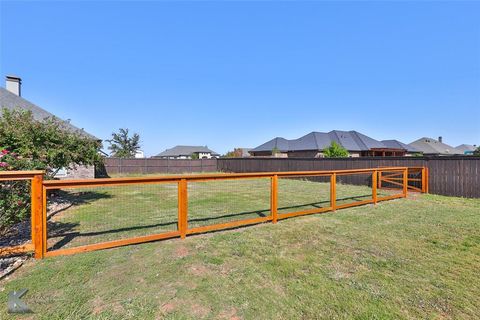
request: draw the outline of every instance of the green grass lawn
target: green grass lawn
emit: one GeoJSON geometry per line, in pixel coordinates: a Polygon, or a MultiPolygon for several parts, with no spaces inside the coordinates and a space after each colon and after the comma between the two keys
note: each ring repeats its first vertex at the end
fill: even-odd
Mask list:
{"type": "MultiPolygon", "coordinates": [[[[12,318],[6,311],[7,293],[16,289],[29,288],[25,300],[35,313],[14,318],[63,319],[260,319],[419,319],[478,319],[480,315],[480,200],[415,194],[408,198],[341,210],[336,212],[300,217],[244,228],[151,243],[29,262],[9,279],[0,283],[0,319],[12,318]]],[[[177,228],[169,222],[176,213],[176,187],[152,186],[141,190],[105,188],[102,196],[87,194],[88,190],[81,190],[85,199],[56,215],[57,223],[71,224],[74,235],[62,245],[68,247],[105,239],[120,238],[139,232],[146,233],[177,228]],[[116,232],[104,232],[131,225],[138,217],[148,227],[116,232]],[[89,232],[98,232],[89,236],[80,235],[89,232]]],[[[203,183],[192,185],[189,190],[192,223],[205,224],[268,214],[268,182],[257,181],[253,184],[216,184],[214,188],[203,183]]],[[[279,205],[286,212],[300,208],[328,206],[328,184],[291,180],[281,182],[279,189],[279,205]]],[[[370,188],[340,185],[343,201],[356,201],[367,195],[370,188]]]]}
{"type": "MultiPolygon", "coordinates": [[[[48,244],[49,250],[72,247],[106,241],[160,233],[177,230],[178,210],[177,184],[173,183],[158,184],[100,187],[64,190],[48,197],[50,202],[66,202],[72,206],[51,207],[47,214],[51,217],[48,222],[48,244]]],[[[189,182],[188,187],[188,227],[196,227],[270,215],[270,178],[252,179],[198,182],[189,182]]],[[[330,190],[329,183],[289,178],[279,178],[278,213],[286,213],[330,206],[330,190]]],[[[348,203],[371,199],[372,192],[371,187],[337,184],[337,204],[348,203]]],[[[379,196],[390,194],[395,191],[378,190],[379,196]]]]}

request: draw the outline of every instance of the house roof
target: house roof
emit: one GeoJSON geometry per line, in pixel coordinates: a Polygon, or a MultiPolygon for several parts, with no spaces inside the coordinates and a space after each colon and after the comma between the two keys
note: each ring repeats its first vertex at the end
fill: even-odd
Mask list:
{"type": "Polygon", "coordinates": [[[166,150],[156,155],[155,157],[170,157],[185,156],[189,156],[194,153],[210,153],[213,155],[217,155],[219,154],[214,151],[213,151],[206,146],[189,146],[179,145],[172,148],[166,150]]]}
{"type": "MultiPolygon", "coordinates": [[[[342,146],[349,151],[367,151],[373,149],[390,149],[392,148],[380,141],[374,139],[356,131],[346,131],[334,130],[327,133],[321,132],[312,132],[297,139],[289,140],[278,137],[271,140],[251,150],[253,152],[272,151],[275,147],[282,152],[295,151],[322,150],[329,146],[334,141],[342,146]]],[[[394,149],[401,149],[408,150],[406,145],[398,141],[399,144],[406,146],[402,148],[399,148],[397,144],[394,149]]]]}
{"type": "Polygon", "coordinates": [[[476,146],[467,144],[462,144],[454,148],[463,153],[470,151],[471,152],[472,152],[476,150],[476,146]]]}
{"type": "Polygon", "coordinates": [[[423,137],[409,144],[409,145],[426,154],[448,155],[463,154],[463,152],[451,146],[434,139],[433,138],[423,137]]]}
{"type": "Polygon", "coordinates": [[[9,110],[17,109],[31,111],[34,119],[38,121],[42,121],[46,118],[53,117],[62,121],[66,129],[67,129],[85,136],[96,140],[100,140],[100,139],[73,125],[70,122],[62,120],[40,107],[21,97],[15,94],[10,92],[4,88],[0,87],[0,108],[5,108],[9,110]]]}
{"type": "Polygon", "coordinates": [[[389,148],[396,149],[403,149],[408,151],[409,152],[421,152],[414,147],[407,144],[405,144],[397,140],[382,140],[381,142],[386,146],[389,148]]]}

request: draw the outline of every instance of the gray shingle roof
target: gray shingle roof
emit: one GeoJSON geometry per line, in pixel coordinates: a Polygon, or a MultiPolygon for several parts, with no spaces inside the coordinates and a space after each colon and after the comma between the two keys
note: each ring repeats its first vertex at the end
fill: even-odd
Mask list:
{"type": "Polygon", "coordinates": [[[409,152],[421,152],[414,147],[407,144],[405,144],[397,140],[382,140],[381,142],[386,146],[389,148],[396,149],[401,149],[406,150],[409,152]]]}
{"type": "Polygon", "coordinates": [[[219,154],[205,146],[187,146],[179,145],[172,148],[166,150],[156,155],[155,157],[169,157],[188,156],[192,155],[194,153],[200,153],[198,152],[206,153],[210,153],[213,155],[217,155],[219,154]]]}
{"type": "MultiPolygon", "coordinates": [[[[25,99],[10,92],[4,88],[0,87],[0,109],[5,108],[11,110],[18,109],[31,111],[33,116],[35,120],[41,121],[46,118],[51,117],[59,118],[45,110],[25,99]]],[[[100,139],[75,126],[71,124],[67,121],[62,120],[64,124],[67,129],[78,133],[88,137],[96,140],[100,140],[100,139]]]]}
{"type": "Polygon", "coordinates": [[[434,138],[423,137],[409,144],[409,145],[426,154],[449,155],[462,154],[464,153],[451,146],[433,139],[434,138]]]}
{"type": "MultiPolygon", "coordinates": [[[[392,148],[380,141],[374,139],[356,131],[346,131],[334,130],[327,133],[319,132],[312,132],[297,139],[289,140],[278,137],[267,142],[251,150],[253,152],[272,151],[275,147],[283,152],[294,151],[318,150],[321,151],[330,145],[333,140],[349,151],[367,151],[373,149],[390,149],[392,148]]],[[[402,149],[410,151],[407,145],[397,141],[398,144],[405,146],[401,148],[395,146],[394,149],[402,149]]],[[[395,141],[397,140],[387,140],[390,141],[395,141]]]]}
{"type": "Polygon", "coordinates": [[[476,150],[476,146],[467,144],[463,144],[458,146],[457,145],[456,149],[461,152],[464,153],[468,151],[470,151],[471,152],[476,150]]]}

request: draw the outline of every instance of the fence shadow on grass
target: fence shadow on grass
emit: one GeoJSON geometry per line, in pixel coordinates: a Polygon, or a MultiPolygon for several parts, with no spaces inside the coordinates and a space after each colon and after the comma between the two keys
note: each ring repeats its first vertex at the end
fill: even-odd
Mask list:
{"type": "MultiPolygon", "coordinates": [[[[134,231],[151,229],[160,227],[177,226],[177,220],[170,222],[119,228],[107,230],[91,232],[74,231],[80,226],[80,223],[68,223],[56,221],[48,221],[48,233],[49,239],[62,238],[48,248],[49,251],[63,248],[77,238],[101,236],[111,234],[126,233],[134,231]]],[[[240,217],[255,214],[259,217],[267,217],[270,213],[270,207],[262,210],[249,211],[205,218],[197,218],[188,220],[189,223],[202,222],[212,222],[212,224],[221,219],[240,217]]],[[[82,194],[81,199],[77,199],[71,203],[69,207],[61,210],[62,211],[66,210],[74,205],[85,204],[99,199],[112,197],[107,194],[100,194],[93,192],[86,192],[82,194]]],[[[330,204],[330,200],[287,206],[279,207],[278,210],[296,209],[306,207],[322,208],[326,204],[330,204]]],[[[358,201],[364,200],[363,198],[372,196],[369,194],[336,199],[339,201],[353,200],[358,201]]]]}
{"type": "Polygon", "coordinates": [[[62,190],[56,190],[49,195],[50,205],[47,216],[47,220],[51,220],[55,216],[75,206],[83,205],[88,204],[101,199],[107,199],[112,198],[112,195],[106,192],[90,191],[85,191],[73,192],[62,190]]]}

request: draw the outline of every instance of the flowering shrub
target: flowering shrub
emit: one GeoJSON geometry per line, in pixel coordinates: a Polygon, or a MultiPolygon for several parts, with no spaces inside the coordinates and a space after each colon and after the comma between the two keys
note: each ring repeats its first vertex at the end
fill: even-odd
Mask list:
{"type": "MultiPolygon", "coordinates": [[[[98,151],[101,146],[100,142],[88,136],[82,131],[74,132],[68,129],[66,123],[54,117],[47,118],[40,121],[35,119],[30,111],[0,109],[0,171],[11,170],[45,170],[44,179],[52,179],[60,168],[73,168],[79,165],[93,165],[102,161],[98,151]]],[[[0,233],[13,224],[23,220],[29,216],[30,194],[29,183],[24,181],[0,181],[0,233]]]]}
{"type": "MultiPolygon", "coordinates": [[[[4,233],[9,226],[25,219],[29,215],[30,209],[30,193],[29,188],[31,184],[27,181],[0,181],[0,235],[4,233]]],[[[0,147],[0,171],[15,170],[24,169],[29,167],[29,161],[21,158],[16,154],[11,152],[4,148],[0,147]]]]}

